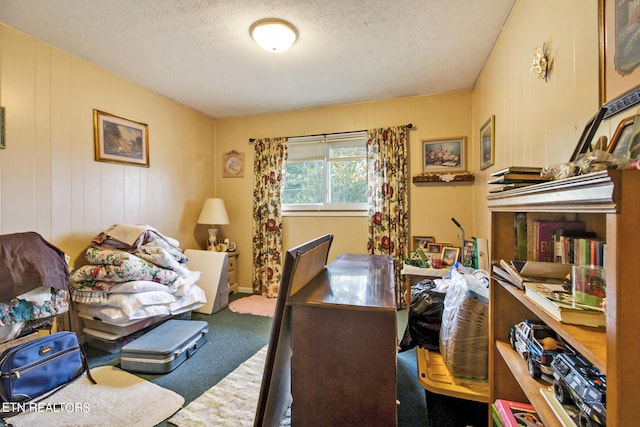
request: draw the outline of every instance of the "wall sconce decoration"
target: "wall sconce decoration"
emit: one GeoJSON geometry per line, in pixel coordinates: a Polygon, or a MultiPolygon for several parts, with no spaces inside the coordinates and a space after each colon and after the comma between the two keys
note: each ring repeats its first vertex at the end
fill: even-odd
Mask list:
{"type": "Polygon", "coordinates": [[[535,48],[533,52],[533,59],[531,68],[531,72],[535,74],[540,80],[547,81],[549,73],[549,62],[548,55],[546,49],[546,45],[544,44],[535,48]]]}

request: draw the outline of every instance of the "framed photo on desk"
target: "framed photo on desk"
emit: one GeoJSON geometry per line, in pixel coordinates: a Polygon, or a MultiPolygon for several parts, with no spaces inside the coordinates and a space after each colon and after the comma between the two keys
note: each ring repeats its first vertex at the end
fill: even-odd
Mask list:
{"type": "Polygon", "coordinates": [[[413,236],[412,245],[412,251],[414,251],[418,249],[427,249],[428,245],[431,243],[435,242],[435,237],[431,236],[413,236]]]}

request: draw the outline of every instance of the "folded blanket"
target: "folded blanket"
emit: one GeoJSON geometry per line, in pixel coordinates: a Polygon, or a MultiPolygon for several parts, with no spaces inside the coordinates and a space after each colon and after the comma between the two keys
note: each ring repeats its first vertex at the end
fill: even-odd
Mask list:
{"type": "Polygon", "coordinates": [[[69,308],[68,301],[68,291],[49,287],[41,287],[35,292],[19,296],[8,303],[0,303],[0,326],[10,325],[16,323],[48,318],[54,316],[67,312],[69,308]],[[47,299],[46,294],[49,294],[47,299]]]}
{"type": "Polygon", "coordinates": [[[179,246],[179,241],[170,237],[164,235],[151,226],[145,225],[130,225],[116,224],[96,236],[92,241],[93,245],[100,248],[117,249],[133,253],[140,248],[140,246],[154,242],[158,245],[163,247],[171,257],[180,263],[186,263],[187,259],[182,252],[179,246]]]}
{"type": "MultiPolygon", "coordinates": [[[[175,282],[180,276],[174,271],[160,267],[134,255],[128,257],[120,257],[117,264],[88,265],[82,266],[72,272],[71,277],[71,286],[77,289],[84,288],[92,288],[95,282],[101,281],[114,282],[124,282],[136,280],[146,280],[169,285],[175,282]]],[[[91,249],[86,252],[92,252],[91,249]]]]}

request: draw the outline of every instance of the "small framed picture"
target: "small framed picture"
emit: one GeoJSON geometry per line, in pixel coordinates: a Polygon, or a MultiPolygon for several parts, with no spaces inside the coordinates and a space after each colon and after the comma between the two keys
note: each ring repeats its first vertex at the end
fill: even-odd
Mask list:
{"type": "Polygon", "coordinates": [[[412,252],[413,251],[417,249],[426,249],[429,243],[435,242],[435,237],[431,236],[413,236],[412,252]]]}
{"type": "Polygon", "coordinates": [[[458,137],[456,138],[430,140],[422,140],[423,148],[423,172],[436,172],[451,171],[466,170],[466,137],[458,137]]]}
{"type": "Polygon", "coordinates": [[[573,162],[582,154],[590,151],[593,138],[607,110],[605,107],[601,107],[597,113],[587,122],[578,142],[571,157],[570,161],[573,162]]]}
{"type": "Polygon", "coordinates": [[[94,109],[94,130],[95,160],[97,161],[149,167],[149,154],[148,125],[143,123],[120,117],[94,109]]]}
{"type": "Polygon", "coordinates": [[[442,253],[442,265],[450,267],[457,262],[460,252],[460,248],[454,247],[444,247],[442,253]]]}
{"type": "Polygon", "coordinates": [[[467,267],[474,267],[475,250],[475,246],[473,241],[464,240],[464,244],[462,260],[462,264],[467,267]]]}
{"type": "Polygon", "coordinates": [[[435,254],[439,254],[442,252],[443,248],[443,244],[439,243],[429,243],[426,249],[428,253],[435,254]]]}
{"type": "Polygon", "coordinates": [[[621,120],[616,129],[607,148],[607,151],[615,155],[625,156],[627,152],[632,135],[635,119],[636,116],[630,116],[621,120]]]}
{"type": "Polygon", "coordinates": [[[495,163],[495,117],[493,114],[482,126],[480,129],[480,169],[483,170],[491,166],[495,163]]]}

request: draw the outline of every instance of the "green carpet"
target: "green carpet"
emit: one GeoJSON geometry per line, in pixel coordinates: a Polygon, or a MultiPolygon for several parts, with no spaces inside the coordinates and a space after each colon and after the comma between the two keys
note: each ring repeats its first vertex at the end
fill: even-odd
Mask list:
{"type": "MultiPolygon", "coordinates": [[[[203,320],[209,323],[208,341],[189,359],[172,372],[162,375],[137,374],[141,377],[149,380],[158,385],[174,391],[184,397],[186,405],[208,390],[268,343],[272,318],[235,313],[226,308],[211,315],[192,313],[192,320],[203,320]]],[[[402,427],[420,427],[429,426],[425,397],[425,392],[417,382],[417,372],[415,350],[398,353],[398,399],[401,403],[398,407],[398,425],[402,427]]],[[[119,356],[86,346],[87,353],[91,366],[98,366],[108,364],[119,365],[119,356]]],[[[407,321],[407,310],[399,310],[397,318],[399,338],[403,336],[407,321]]],[[[230,296],[230,301],[247,295],[235,294],[230,296]]]]}

